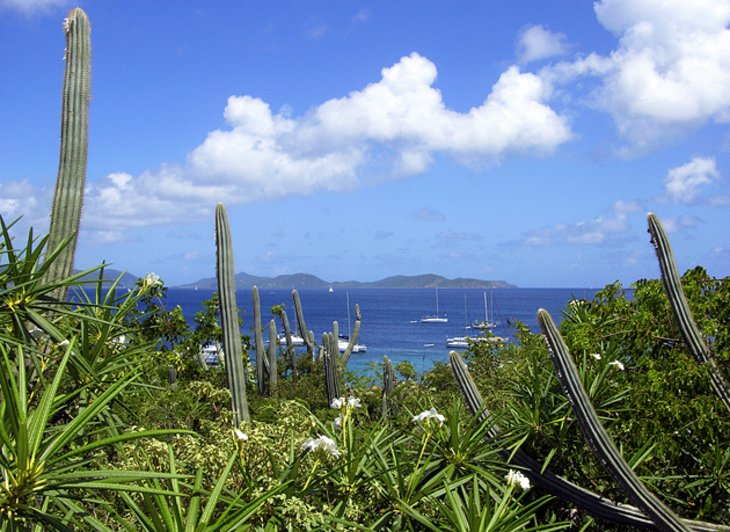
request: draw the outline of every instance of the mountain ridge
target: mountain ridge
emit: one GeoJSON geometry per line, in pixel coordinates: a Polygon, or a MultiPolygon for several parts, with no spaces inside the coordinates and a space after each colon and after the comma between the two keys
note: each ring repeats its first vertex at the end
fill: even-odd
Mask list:
{"type": "MultiPolygon", "coordinates": [[[[243,272],[234,275],[234,286],[238,289],[250,288],[254,285],[261,289],[327,289],[330,285],[333,289],[344,288],[516,288],[516,286],[503,280],[489,280],[461,277],[450,279],[443,276],[431,273],[416,275],[394,275],[375,281],[365,282],[352,280],[348,281],[326,281],[312,274],[306,273],[286,274],[273,277],[257,276],[243,272]]],[[[175,286],[175,288],[193,289],[197,288],[210,289],[217,289],[217,281],[215,277],[207,277],[194,282],[175,286]]]]}

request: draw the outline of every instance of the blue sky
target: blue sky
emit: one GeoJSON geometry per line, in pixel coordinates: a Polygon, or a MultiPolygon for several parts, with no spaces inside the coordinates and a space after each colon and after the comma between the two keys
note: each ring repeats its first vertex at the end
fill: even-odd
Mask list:
{"type": "Polygon", "coordinates": [[[428,273],[504,280],[526,287],[591,287],[659,275],[646,230],[645,213],[656,211],[669,231],[680,271],[702,264],[716,278],[730,275],[730,185],[730,1],[647,0],[470,2],[401,1],[355,2],[126,1],[0,0],[0,44],[3,74],[0,131],[0,214],[45,231],[57,168],[64,37],[61,24],[70,7],[80,5],[91,19],[93,56],[87,189],[76,266],[88,268],[104,260],[140,276],[154,270],[171,286],[214,275],[214,206],[221,201],[229,210],[237,270],[259,275],[308,272],[329,280],[376,280],[390,275],[428,273]]]}

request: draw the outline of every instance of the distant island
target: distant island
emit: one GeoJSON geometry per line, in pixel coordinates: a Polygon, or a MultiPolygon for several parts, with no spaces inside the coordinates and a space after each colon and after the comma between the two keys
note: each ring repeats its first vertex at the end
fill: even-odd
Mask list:
{"type": "MultiPolygon", "coordinates": [[[[327,289],[330,285],[333,289],[352,288],[446,288],[516,288],[516,286],[501,280],[485,280],[470,278],[460,278],[450,279],[434,274],[426,274],[410,276],[402,275],[391,276],[377,281],[367,282],[354,281],[334,282],[327,281],[311,274],[302,273],[281,275],[275,277],[255,276],[243,272],[235,275],[235,288],[250,288],[255,285],[262,289],[327,289]]],[[[215,277],[209,277],[191,283],[180,285],[174,288],[201,289],[217,289],[217,281],[215,277]]]]}

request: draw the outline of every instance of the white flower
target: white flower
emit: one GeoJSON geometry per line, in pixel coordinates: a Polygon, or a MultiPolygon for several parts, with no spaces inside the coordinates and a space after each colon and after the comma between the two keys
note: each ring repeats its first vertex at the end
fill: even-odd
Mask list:
{"type": "Polygon", "coordinates": [[[591,356],[596,360],[601,360],[602,357],[601,356],[599,353],[591,353],[591,356]]]}
{"type": "Polygon", "coordinates": [[[412,418],[412,421],[422,423],[428,421],[426,420],[435,419],[441,426],[445,420],[445,417],[437,412],[436,408],[431,408],[430,410],[424,411],[417,415],[412,418]]]}
{"type": "Polygon", "coordinates": [[[248,435],[239,429],[235,429],[233,430],[235,438],[239,441],[248,441],[248,435]]]}
{"type": "Polygon", "coordinates": [[[59,347],[66,347],[70,345],[70,343],[68,339],[65,339],[59,343],[59,347]]]}
{"type": "Polygon", "coordinates": [[[342,424],[343,418],[341,413],[334,421],[333,423],[335,431],[336,430],[341,430],[342,428],[342,424]]]}
{"type": "Polygon", "coordinates": [[[521,472],[510,469],[505,478],[505,479],[509,487],[518,487],[525,491],[530,489],[531,485],[530,480],[521,472]]]}
{"type": "Polygon", "coordinates": [[[339,452],[337,451],[335,442],[330,438],[321,434],[318,438],[308,438],[302,446],[302,450],[314,452],[319,450],[336,458],[339,457],[339,452]]]}
{"type": "Polygon", "coordinates": [[[352,409],[359,408],[361,405],[361,400],[352,396],[350,396],[347,401],[347,406],[352,409]]]}
{"type": "Polygon", "coordinates": [[[350,409],[360,408],[361,404],[360,399],[352,396],[346,399],[342,397],[334,399],[331,404],[331,408],[340,410],[344,406],[350,409]]]}
{"type": "Polygon", "coordinates": [[[145,276],[144,281],[144,287],[154,287],[158,286],[162,284],[161,278],[152,271],[145,276]]]}
{"type": "Polygon", "coordinates": [[[613,360],[609,362],[609,365],[614,366],[619,370],[622,371],[626,370],[625,369],[625,365],[624,367],[623,363],[618,360],[613,360]]]}
{"type": "Polygon", "coordinates": [[[345,400],[344,397],[340,397],[333,400],[331,404],[331,408],[340,410],[339,409],[343,406],[345,400]]]}

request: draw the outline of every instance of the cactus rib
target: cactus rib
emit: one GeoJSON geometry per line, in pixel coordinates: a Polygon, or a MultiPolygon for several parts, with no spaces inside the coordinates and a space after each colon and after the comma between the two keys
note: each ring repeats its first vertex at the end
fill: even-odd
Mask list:
{"type": "Polygon", "coordinates": [[[701,364],[707,364],[711,369],[710,376],[713,389],[726,408],[730,412],[730,387],[720,371],[714,359],[711,355],[706,341],[703,337],[693,317],[681,285],[681,281],[668,238],[658,217],[650,212],[647,216],[649,231],[652,243],[655,248],[661,272],[662,281],[682,338],[697,362],[701,364]]]}
{"type": "Polygon", "coordinates": [[[292,290],[292,295],[299,328],[300,335],[304,341],[307,349],[307,352],[310,357],[314,357],[314,341],[312,335],[311,337],[305,323],[303,310],[299,294],[297,290],[292,290]]]}
{"type": "Polygon", "coordinates": [[[271,396],[275,396],[277,392],[278,384],[277,359],[276,340],[277,336],[276,325],[274,318],[269,323],[269,353],[268,351],[269,361],[268,365],[269,371],[268,391],[271,396]]]}
{"type": "Polygon", "coordinates": [[[607,470],[621,486],[632,501],[649,515],[656,526],[663,530],[689,530],[680,518],[675,514],[644,485],[623,458],[600,421],[584,388],[577,368],[571,357],[568,349],[550,315],[545,309],[539,309],[537,316],[539,323],[548,345],[550,356],[559,379],[569,400],[584,435],[596,455],[607,470]]]}
{"type": "Polygon", "coordinates": [[[215,212],[215,232],[217,248],[217,278],[220,303],[221,324],[223,335],[223,343],[227,381],[228,386],[231,392],[231,404],[236,428],[244,421],[250,421],[246,392],[242,359],[243,354],[237,304],[236,306],[233,253],[230,230],[226,209],[222,204],[217,204],[215,212]]]}

